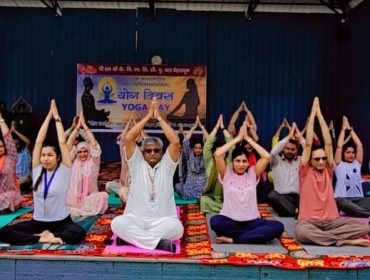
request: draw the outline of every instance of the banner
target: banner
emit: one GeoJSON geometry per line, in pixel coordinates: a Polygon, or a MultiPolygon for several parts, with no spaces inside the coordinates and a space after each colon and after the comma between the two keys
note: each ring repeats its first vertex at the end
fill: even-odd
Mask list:
{"type": "MultiPolygon", "coordinates": [[[[118,132],[122,130],[132,114],[137,121],[146,114],[152,99],[156,98],[159,110],[163,118],[167,118],[172,127],[177,128],[181,122],[184,127],[190,127],[198,114],[204,123],[206,115],[206,66],[189,66],[119,65],[97,64],[77,64],[77,78],[76,115],[83,109],[85,119],[88,126],[95,131],[118,132]]],[[[159,126],[154,119],[146,128],[155,131],[159,126]]]]}

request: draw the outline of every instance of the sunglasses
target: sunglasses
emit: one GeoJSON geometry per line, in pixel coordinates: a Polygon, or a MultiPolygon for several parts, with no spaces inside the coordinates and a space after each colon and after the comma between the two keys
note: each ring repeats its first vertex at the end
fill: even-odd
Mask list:
{"type": "Polygon", "coordinates": [[[311,159],[315,160],[313,161],[319,162],[320,160],[325,161],[327,160],[327,157],[316,157],[311,159]]]}
{"type": "Polygon", "coordinates": [[[152,153],[155,152],[153,153],[158,153],[162,150],[161,149],[155,148],[153,149],[144,149],[144,152],[147,153],[152,153]]]}

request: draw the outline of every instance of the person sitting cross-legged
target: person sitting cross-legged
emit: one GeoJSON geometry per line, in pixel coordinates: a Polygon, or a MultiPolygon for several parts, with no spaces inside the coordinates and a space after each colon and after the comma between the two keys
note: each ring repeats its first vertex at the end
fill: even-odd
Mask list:
{"type": "Polygon", "coordinates": [[[278,221],[273,221],[260,218],[257,205],[256,188],[259,178],[262,173],[266,168],[269,162],[270,154],[254,141],[247,133],[247,122],[245,121],[240,129],[239,134],[231,141],[216,150],[215,155],[215,160],[220,180],[223,186],[224,194],[224,202],[220,214],[212,217],[210,221],[212,230],[217,234],[216,243],[236,243],[241,244],[252,243],[264,243],[282,235],[284,228],[283,224],[278,221]],[[240,142],[243,138],[259,153],[260,157],[255,166],[250,166],[248,159],[248,151],[242,146],[237,146],[232,153],[232,168],[228,168],[226,164],[225,157],[226,153],[236,144],[240,142]]]}
{"type": "Polygon", "coordinates": [[[318,98],[315,98],[312,107],[307,127],[305,148],[301,157],[300,170],[300,201],[298,221],[296,225],[297,238],[300,242],[307,243],[312,243],[326,246],[333,245],[337,246],[348,245],[369,246],[369,242],[367,238],[363,238],[369,231],[369,225],[357,220],[340,217],[334,197],[332,184],[333,166],[334,161],[333,156],[332,141],[330,136],[328,127],[321,112],[318,98]],[[314,134],[314,120],[317,116],[319,122],[325,146],[323,148],[312,146],[314,134]]]}
{"type": "Polygon", "coordinates": [[[361,179],[361,166],[363,158],[363,150],[362,143],[352,127],[350,127],[347,117],[343,116],[343,120],[342,129],[339,135],[335,157],[335,172],[337,180],[336,183],[334,196],[335,196],[338,209],[353,217],[370,217],[370,197],[364,197],[361,179]],[[344,144],[345,132],[348,130],[350,138],[354,141],[350,141],[344,144]]]}
{"type": "Polygon", "coordinates": [[[177,165],[180,152],[180,142],[177,134],[166,121],[162,119],[158,111],[156,100],[153,100],[150,108],[146,116],[132,127],[125,136],[124,142],[131,180],[131,184],[125,209],[124,214],[116,217],[112,220],[111,227],[112,231],[122,240],[138,247],[151,250],[158,249],[169,251],[175,253],[176,247],[173,241],[180,239],[183,234],[184,228],[177,216],[176,207],[174,198],[173,177],[177,165]],[[155,118],[169,141],[169,145],[165,153],[162,154],[163,143],[158,137],[147,137],[143,142],[141,152],[135,141],[137,137],[147,123],[151,118],[155,118]]]}
{"type": "Polygon", "coordinates": [[[299,131],[295,123],[293,123],[288,136],[277,143],[271,151],[271,162],[270,160],[274,181],[274,189],[269,192],[268,197],[270,203],[273,209],[277,212],[279,216],[294,216],[298,213],[299,197],[299,176],[298,172],[300,159],[298,155],[298,142],[304,147],[304,140],[299,131]]]}

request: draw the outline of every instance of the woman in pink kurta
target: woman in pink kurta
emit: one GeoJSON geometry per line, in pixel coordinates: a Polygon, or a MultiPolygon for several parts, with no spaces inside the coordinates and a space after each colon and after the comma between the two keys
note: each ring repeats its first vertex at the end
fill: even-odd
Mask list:
{"type": "Polygon", "coordinates": [[[17,153],[15,145],[10,132],[4,120],[0,113],[0,126],[3,138],[0,141],[0,212],[15,211],[19,206],[21,202],[21,197],[20,190],[17,183],[16,176],[16,171],[17,153]]]}
{"type": "Polygon", "coordinates": [[[68,140],[68,145],[72,148],[73,162],[71,179],[67,202],[68,207],[72,217],[75,220],[80,220],[86,217],[104,213],[108,207],[108,195],[105,191],[99,192],[97,182],[99,173],[101,149],[92,133],[85,123],[83,116],[83,114],[80,114],[80,119],[78,124],[72,133],[68,140]],[[79,142],[76,147],[71,146],[81,126],[85,129],[89,142],[79,142]]]}
{"type": "Polygon", "coordinates": [[[348,245],[369,246],[369,242],[367,238],[363,238],[369,231],[369,225],[356,220],[340,218],[334,197],[332,184],[333,166],[334,159],[333,157],[332,142],[328,127],[321,112],[318,98],[315,98],[312,107],[307,127],[305,147],[302,154],[299,172],[300,176],[300,198],[298,222],[296,226],[297,236],[298,240],[304,243],[312,243],[326,246],[331,245],[341,246],[348,245]],[[324,147],[313,147],[314,128],[314,120],[316,116],[319,122],[324,140],[324,147]]]}

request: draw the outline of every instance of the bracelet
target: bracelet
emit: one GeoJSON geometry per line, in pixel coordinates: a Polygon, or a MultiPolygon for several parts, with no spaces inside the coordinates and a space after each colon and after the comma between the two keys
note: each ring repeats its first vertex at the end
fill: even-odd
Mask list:
{"type": "Polygon", "coordinates": [[[158,122],[162,121],[162,117],[161,119],[160,115],[157,119],[158,122]]]}
{"type": "Polygon", "coordinates": [[[220,130],[224,131],[226,130],[226,129],[225,127],[220,130]]]}
{"type": "Polygon", "coordinates": [[[1,118],[0,121],[2,123],[6,122],[5,121],[5,120],[1,118]]]}
{"type": "Polygon", "coordinates": [[[61,119],[59,118],[54,118],[55,122],[61,122],[61,119]]]}

